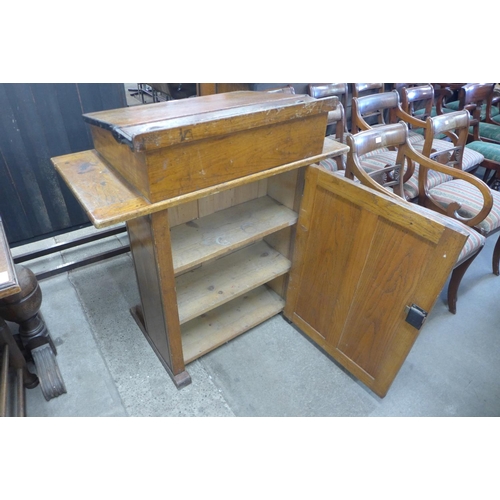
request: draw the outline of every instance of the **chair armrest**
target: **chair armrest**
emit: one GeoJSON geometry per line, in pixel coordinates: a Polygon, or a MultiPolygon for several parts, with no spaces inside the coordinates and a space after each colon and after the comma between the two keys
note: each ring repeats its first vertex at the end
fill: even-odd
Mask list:
{"type": "Polygon", "coordinates": [[[419,191],[425,195],[425,206],[432,209],[445,214],[455,219],[460,221],[470,227],[475,227],[488,216],[493,206],[493,199],[490,188],[481,180],[473,175],[458,169],[439,163],[424,156],[416,151],[410,144],[406,144],[407,151],[404,153],[411,159],[419,164],[419,191]],[[464,218],[457,212],[462,206],[458,203],[451,203],[445,211],[442,207],[433,201],[431,196],[429,195],[425,180],[427,176],[425,169],[430,169],[450,176],[456,179],[461,179],[475,186],[480,192],[483,199],[483,205],[480,211],[474,216],[470,218],[464,218]]]}
{"type": "Polygon", "coordinates": [[[496,107],[496,108],[500,109],[500,94],[498,90],[494,90],[492,96],[491,101],[487,104],[486,111],[486,115],[484,121],[485,123],[489,123],[495,125],[499,125],[499,123],[493,120],[491,110],[492,112],[492,108],[496,107]]]}
{"type": "Polygon", "coordinates": [[[452,90],[448,87],[442,87],[444,88],[435,89],[434,94],[436,113],[439,115],[443,114],[443,106],[447,99],[453,96],[452,90]]]}
{"type": "Polygon", "coordinates": [[[395,113],[396,117],[410,125],[417,128],[421,128],[425,129],[426,127],[426,122],[410,114],[405,112],[401,107],[400,107],[395,110],[395,113]]]}

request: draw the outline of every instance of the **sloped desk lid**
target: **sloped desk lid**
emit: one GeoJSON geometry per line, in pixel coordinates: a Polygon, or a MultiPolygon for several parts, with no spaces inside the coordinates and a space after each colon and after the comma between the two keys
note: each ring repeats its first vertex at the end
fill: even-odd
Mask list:
{"type": "Polygon", "coordinates": [[[238,91],[137,106],[84,114],[83,118],[87,123],[110,131],[118,142],[128,144],[134,152],[149,151],[178,144],[220,135],[225,132],[231,133],[322,113],[326,114],[337,107],[338,97],[315,99],[307,95],[292,95],[288,94],[245,91],[238,91]]]}

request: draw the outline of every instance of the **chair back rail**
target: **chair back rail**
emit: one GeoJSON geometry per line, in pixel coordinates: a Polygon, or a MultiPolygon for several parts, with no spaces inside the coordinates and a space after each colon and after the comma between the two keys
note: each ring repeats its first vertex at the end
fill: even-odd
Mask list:
{"type": "Polygon", "coordinates": [[[443,173],[457,179],[463,179],[476,187],[479,191],[483,200],[482,207],[477,214],[470,217],[463,217],[458,212],[460,207],[455,204],[451,205],[445,210],[437,210],[471,227],[477,226],[489,213],[493,206],[493,199],[490,189],[485,183],[475,176],[456,168],[453,168],[428,158],[414,149],[408,139],[408,126],[403,122],[395,124],[389,124],[355,134],[348,134],[347,140],[350,150],[347,155],[346,170],[346,177],[351,178],[355,177],[364,184],[380,192],[389,193],[393,195],[399,195],[388,190],[364,170],[359,157],[370,152],[371,148],[378,149],[384,147],[395,146],[398,151],[398,156],[394,164],[396,168],[405,163],[411,165],[417,163],[422,171],[431,170],[443,173]]]}

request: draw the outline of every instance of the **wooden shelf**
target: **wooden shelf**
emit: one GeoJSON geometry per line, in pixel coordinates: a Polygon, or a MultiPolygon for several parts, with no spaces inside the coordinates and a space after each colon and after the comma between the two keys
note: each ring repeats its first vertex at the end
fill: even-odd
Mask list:
{"type": "Polygon", "coordinates": [[[196,359],[281,312],[284,307],[284,300],[265,285],[252,290],[233,300],[186,323],[182,328],[182,341],[184,360],[186,364],[196,359]]]}
{"type": "Polygon", "coordinates": [[[288,272],[291,266],[290,261],[263,241],[260,241],[186,273],[178,277],[176,281],[176,289],[180,324],[185,323],[271,280],[288,272]]]}
{"type": "Polygon", "coordinates": [[[193,221],[171,228],[171,235],[174,270],[177,275],[208,260],[228,254],[235,250],[258,240],[269,234],[296,223],[298,217],[296,213],[267,196],[265,196],[232,207],[193,221]]]}

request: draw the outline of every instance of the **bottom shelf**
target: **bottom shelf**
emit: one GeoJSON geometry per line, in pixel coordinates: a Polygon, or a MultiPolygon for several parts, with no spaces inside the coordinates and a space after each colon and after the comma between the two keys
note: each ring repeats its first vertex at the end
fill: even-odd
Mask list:
{"type": "Polygon", "coordinates": [[[284,307],[284,300],[267,286],[263,285],[223,305],[200,316],[182,325],[182,341],[185,364],[192,361],[252,328],[282,311],[284,307]]]}

